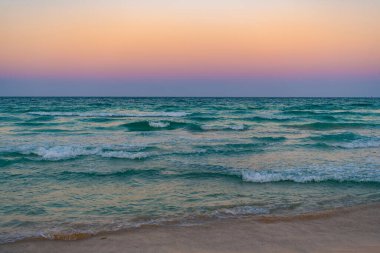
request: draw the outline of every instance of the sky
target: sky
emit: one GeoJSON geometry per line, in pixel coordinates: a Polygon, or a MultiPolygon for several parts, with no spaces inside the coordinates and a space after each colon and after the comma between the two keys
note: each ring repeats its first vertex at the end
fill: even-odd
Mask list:
{"type": "Polygon", "coordinates": [[[0,0],[0,96],[380,96],[380,0],[271,0],[263,1],[241,0],[141,0],[137,1],[107,0],[0,0]]]}

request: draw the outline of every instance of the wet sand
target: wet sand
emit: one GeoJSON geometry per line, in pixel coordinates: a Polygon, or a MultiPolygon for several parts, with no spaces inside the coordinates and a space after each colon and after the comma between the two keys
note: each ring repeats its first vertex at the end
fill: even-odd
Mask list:
{"type": "Polygon", "coordinates": [[[149,226],[115,233],[103,234],[86,239],[73,241],[51,240],[28,240],[0,245],[0,253],[15,252],[67,253],[114,252],[229,252],[282,252],[357,252],[376,253],[380,252],[380,205],[372,205],[365,207],[358,207],[347,209],[341,209],[308,215],[304,215],[289,217],[246,217],[208,221],[201,225],[191,226],[149,226]]]}

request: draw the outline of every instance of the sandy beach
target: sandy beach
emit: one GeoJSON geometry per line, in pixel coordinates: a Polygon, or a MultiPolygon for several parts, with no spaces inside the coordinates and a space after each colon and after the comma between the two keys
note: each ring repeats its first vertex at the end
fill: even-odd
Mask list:
{"type": "Polygon", "coordinates": [[[148,226],[136,229],[106,234],[102,234],[86,239],[72,241],[54,240],[29,240],[6,244],[0,246],[0,252],[4,253],[19,252],[60,252],[64,253],[87,252],[380,252],[380,205],[373,205],[369,206],[341,209],[313,214],[288,217],[246,217],[208,221],[201,225],[187,226],[148,226]]]}

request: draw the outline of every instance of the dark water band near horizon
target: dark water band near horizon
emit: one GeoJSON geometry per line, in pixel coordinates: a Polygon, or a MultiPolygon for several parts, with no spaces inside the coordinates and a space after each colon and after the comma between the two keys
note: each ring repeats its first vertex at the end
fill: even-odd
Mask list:
{"type": "Polygon", "coordinates": [[[94,233],[134,227],[144,224],[157,224],[167,221],[177,221],[183,224],[198,217],[226,217],[244,215],[288,215],[317,212],[335,208],[380,203],[380,98],[374,98],[78,98],[1,97],[0,102],[0,243],[33,237],[53,238],[55,234],[94,233]]]}

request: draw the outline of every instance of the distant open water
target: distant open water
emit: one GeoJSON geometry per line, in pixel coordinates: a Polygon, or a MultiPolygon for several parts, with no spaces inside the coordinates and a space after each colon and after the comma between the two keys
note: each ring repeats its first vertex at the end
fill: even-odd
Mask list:
{"type": "Polygon", "coordinates": [[[236,215],[291,214],[320,211],[332,208],[380,202],[380,99],[374,98],[202,98],[0,98],[0,243],[36,236],[51,238],[58,234],[89,233],[115,230],[171,220],[183,221],[198,217],[227,217],[236,215]]]}

